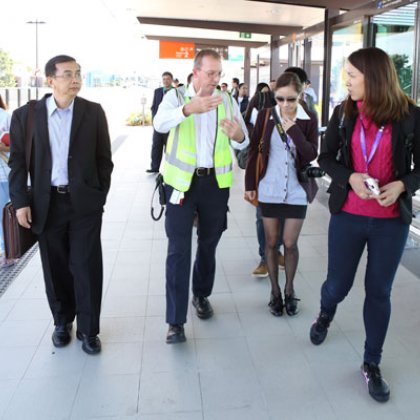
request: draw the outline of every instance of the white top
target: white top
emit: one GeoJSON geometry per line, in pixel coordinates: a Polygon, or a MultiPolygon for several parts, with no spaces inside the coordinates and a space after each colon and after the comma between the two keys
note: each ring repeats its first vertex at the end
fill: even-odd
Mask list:
{"type": "Polygon", "coordinates": [[[6,111],[2,108],[0,108],[0,137],[5,132],[9,132],[10,128],[11,120],[11,115],[6,111]]]}
{"type": "MultiPolygon", "coordinates": [[[[212,110],[205,113],[193,114],[195,126],[196,138],[197,162],[197,167],[203,167],[210,168],[214,167],[213,157],[216,134],[216,121],[217,115],[216,110],[212,110]]],[[[179,99],[177,94],[176,89],[171,89],[164,97],[153,120],[153,124],[156,131],[166,133],[181,123],[187,118],[183,113],[184,101],[179,99]]],[[[249,143],[248,133],[237,103],[233,99],[232,106],[234,115],[238,118],[245,136],[245,140],[241,143],[234,141],[230,141],[231,145],[234,149],[241,150],[247,147],[249,143]]],[[[184,96],[192,97],[196,95],[193,85],[190,84],[184,96]]],[[[222,93],[215,89],[213,95],[219,95],[222,93]]]]}
{"type": "MultiPolygon", "coordinates": [[[[307,205],[307,197],[305,191],[298,181],[295,163],[296,147],[291,137],[287,135],[288,139],[289,149],[282,140],[276,127],[274,127],[271,137],[268,164],[265,175],[259,183],[258,190],[258,200],[264,203],[270,203],[296,205],[307,205]]],[[[308,120],[310,118],[299,103],[297,109],[296,119],[308,120]]],[[[274,108],[283,123],[280,113],[278,105],[274,108]]],[[[269,119],[273,119],[272,115],[269,119]]]]}
{"type": "Polygon", "coordinates": [[[71,128],[73,115],[74,99],[67,108],[63,109],[58,108],[53,95],[51,95],[46,101],[48,120],[49,141],[50,143],[52,158],[52,162],[51,185],[55,186],[62,185],[68,185],[68,161],[70,138],[71,128]]]}

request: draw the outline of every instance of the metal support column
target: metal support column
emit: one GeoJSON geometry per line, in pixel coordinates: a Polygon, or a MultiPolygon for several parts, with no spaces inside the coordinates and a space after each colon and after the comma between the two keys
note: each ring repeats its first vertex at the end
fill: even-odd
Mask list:
{"type": "Polygon", "coordinates": [[[250,89],[250,68],[251,64],[250,49],[249,47],[245,47],[244,58],[244,82],[250,89]]]}
{"type": "Polygon", "coordinates": [[[323,69],[324,67],[323,76],[323,90],[322,113],[322,126],[326,126],[328,124],[329,116],[330,82],[331,68],[332,40],[332,26],[330,22],[331,18],[336,16],[339,14],[339,10],[325,9],[324,30],[324,58],[323,69]]]}
{"type": "Polygon", "coordinates": [[[420,98],[418,94],[419,90],[419,86],[420,80],[419,81],[420,63],[419,64],[420,56],[420,50],[419,52],[420,46],[420,1],[417,1],[417,7],[415,17],[415,39],[414,46],[413,69],[413,73],[412,94],[412,98],[419,104],[420,98]]]}
{"type": "Polygon", "coordinates": [[[280,36],[278,35],[273,35],[271,36],[270,47],[270,80],[276,80],[281,73],[280,64],[280,57],[279,44],[280,36]]]}

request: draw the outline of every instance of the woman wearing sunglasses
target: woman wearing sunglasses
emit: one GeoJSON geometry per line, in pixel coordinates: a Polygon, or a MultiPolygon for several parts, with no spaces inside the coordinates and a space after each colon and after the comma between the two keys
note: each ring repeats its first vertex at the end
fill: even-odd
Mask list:
{"type": "Polygon", "coordinates": [[[285,307],[287,314],[291,316],[298,314],[298,300],[296,296],[293,283],[299,259],[298,239],[306,214],[307,204],[313,200],[317,190],[317,186],[313,178],[303,180],[298,176],[310,162],[316,158],[318,146],[317,122],[314,114],[305,110],[298,102],[303,90],[302,83],[294,73],[285,72],[278,78],[274,92],[277,105],[274,108],[260,111],[252,134],[245,177],[246,198],[251,201],[255,199],[258,189],[258,203],[261,209],[266,240],[265,255],[271,283],[271,294],[268,306],[272,315],[281,316],[285,307]],[[283,237],[286,282],[284,290],[285,300],[283,300],[278,278],[278,262],[277,245],[280,228],[280,220],[284,220],[283,237]],[[262,153],[262,170],[257,186],[256,175],[258,153],[262,153]]]}

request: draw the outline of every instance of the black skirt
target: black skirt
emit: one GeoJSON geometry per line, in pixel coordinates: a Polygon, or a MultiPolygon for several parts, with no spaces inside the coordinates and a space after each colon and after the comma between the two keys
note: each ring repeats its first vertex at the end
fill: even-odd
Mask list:
{"type": "Polygon", "coordinates": [[[269,218],[280,218],[284,219],[288,218],[297,219],[305,219],[307,209],[307,205],[296,205],[271,203],[267,203],[259,202],[258,204],[261,209],[262,216],[269,218]]]}

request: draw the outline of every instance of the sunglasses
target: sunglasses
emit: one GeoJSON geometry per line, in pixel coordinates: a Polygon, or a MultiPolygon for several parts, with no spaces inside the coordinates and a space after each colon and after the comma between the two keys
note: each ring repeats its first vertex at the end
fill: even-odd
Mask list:
{"type": "Polygon", "coordinates": [[[286,101],[292,103],[296,102],[298,98],[296,97],[286,98],[282,96],[277,96],[275,97],[276,101],[277,101],[281,103],[286,101]]]}

